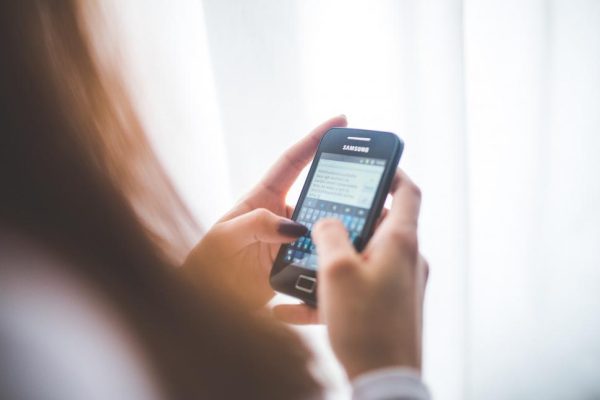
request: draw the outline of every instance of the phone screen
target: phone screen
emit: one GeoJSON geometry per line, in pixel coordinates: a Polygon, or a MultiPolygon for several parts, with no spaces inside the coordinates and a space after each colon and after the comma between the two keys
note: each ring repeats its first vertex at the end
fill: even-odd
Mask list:
{"type": "Polygon", "coordinates": [[[286,263],[309,269],[316,270],[317,266],[317,258],[315,246],[310,237],[313,225],[321,218],[338,218],[348,230],[350,238],[353,242],[362,235],[366,220],[382,178],[386,163],[385,159],[372,158],[322,152],[318,162],[314,174],[303,202],[297,206],[301,208],[297,215],[296,221],[306,226],[309,230],[307,234],[285,247],[284,258],[286,263]]]}

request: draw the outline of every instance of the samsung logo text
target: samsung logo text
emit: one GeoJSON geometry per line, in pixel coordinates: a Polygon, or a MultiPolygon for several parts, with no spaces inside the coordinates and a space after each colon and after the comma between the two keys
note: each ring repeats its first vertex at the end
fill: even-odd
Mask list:
{"type": "Polygon", "coordinates": [[[344,146],[343,144],[343,150],[350,151],[365,153],[368,153],[369,151],[369,147],[361,146],[349,145],[345,144],[344,146]]]}

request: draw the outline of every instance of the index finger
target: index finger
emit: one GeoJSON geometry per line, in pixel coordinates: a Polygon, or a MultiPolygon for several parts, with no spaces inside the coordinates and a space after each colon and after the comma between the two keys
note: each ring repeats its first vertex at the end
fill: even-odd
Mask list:
{"type": "Polygon", "coordinates": [[[394,178],[391,189],[391,193],[393,197],[392,207],[378,229],[375,233],[371,242],[376,243],[380,237],[387,235],[390,230],[417,230],[421,199],[421,192],[417,185],[401,170],[398,170],[394,178]]]}
{"type": "Polygon", "coordinates": [[[343,127],[347,125],[346,117],[343,114],[326,121],[317,127],[309,134],[287,150],[276,162],[260,183],[270,191],[276,194],[281,195],[285,194],[303,169],[313,156],[322,137],[327,131],[334,127],[343,127]]]}
{"type": "Polygon", "coordinates": [[[407,225],[417,227],[421,202],[421,192],[418,186],[410,179],[406,173],[399,169],[397,171],[392,184],[391,190],[393,198],[392,206],[388,216],[394,225],[407,225]]]}

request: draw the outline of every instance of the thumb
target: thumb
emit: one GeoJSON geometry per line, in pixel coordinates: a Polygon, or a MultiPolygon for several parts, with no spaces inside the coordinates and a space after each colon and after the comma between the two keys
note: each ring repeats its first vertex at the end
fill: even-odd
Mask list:
{"type": "Polygon", "coordinates": [[[221,222],[220,230],[223,235],[237,247],[243,247],[257,242],[274,243],[288,243],[305,234],[308,230],[305,226],[296,222],[280,216],[264,208],[259,208],[222,223],[221,222]]]}
{"type": "Polygon", "coordinates": [[[319,278],[323,286],[329,286],[329,282],[335,282],[336,286],[345,282],[350,284],[355,281],[356,276],[359,272],[359,257],[349,238],[348,233],[341,222],[335,219],[323,219],[316,224],[313,230],[312,237],[317,249],[319,266],[319,278]]]}

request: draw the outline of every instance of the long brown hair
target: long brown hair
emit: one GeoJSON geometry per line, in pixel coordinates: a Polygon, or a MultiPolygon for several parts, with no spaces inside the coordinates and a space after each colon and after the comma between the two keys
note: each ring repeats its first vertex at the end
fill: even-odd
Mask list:
{"type": "Polygon", "coordinates": [[[200,282],[191,283],[181,277],[173,265],[173,256],[190,247],[186,240],[197,228],[157,163],[116,71],[101,69],[92,47],[76,0],[50,1],[0,1],[0,227],[18,232],[53,250],[69,261],[69,272],[83,279],[95,288],[123,315],[160,375],[165,393],[174,398],[304,398],[319,391],[318,385],[308,371],[309,354],[296,336],[278,323],[248,314],[226,294],[200,282]]]}

